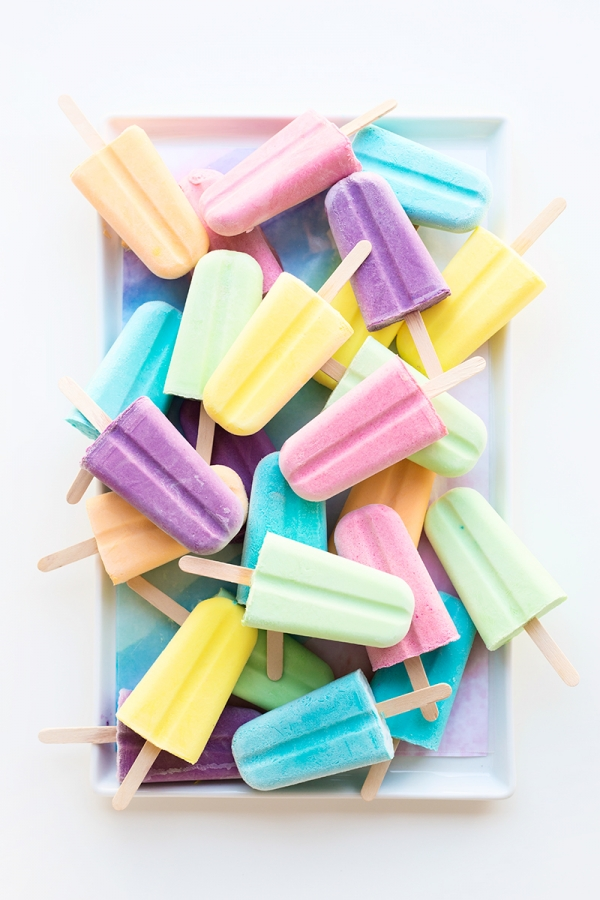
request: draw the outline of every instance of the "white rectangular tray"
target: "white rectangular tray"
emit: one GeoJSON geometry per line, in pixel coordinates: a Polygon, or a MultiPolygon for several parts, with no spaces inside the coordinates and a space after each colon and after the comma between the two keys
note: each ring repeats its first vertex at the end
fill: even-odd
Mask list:
{"type": "MultiPolygon", "coordinates": [[[[507,646],[489,656],[489,727],[488,754],[484,757],[395,757],[377,798],[383,800],[406,799],[502,799],[513,793],[515,780],[510,689],[510,650],[507,646]]],[[[503,236],[508,204],[508,142],[506,121],[498,118],[399,118],[387,116],[381,125],[485,170],[493,182],[494,196],[486,224],[494,232],[503,236]]],[[[194,167],[205,166],[232,148],[257,146],[290,121],[279,118],[154,118],[131,117],[110,119],[109,128],[115,135],[133,123],[146,130],[178,179],[194,167]]],[[[510,361],[508,328],[503,330],[488,345],[489,413],[489,493],[492,504],[510,521],[510,361]]],[[[367,770],[360,770],[265,794],[253,791],[240,781],[143,785],[138,793],[142,797],[170,796],[215,799],[242,798],[266,801],[299,798],[330,799],[357,799],[367,770]]],[[[115,591],[98,562],[96,684],[95,722],[114,723],[115,689],[115,591]]],[[[121,327],[122,279],[122,254],[120,240],[101,222],[100,233],[100,287],[102,326],[102,354],[110,347],[121,327]]],[[[109,796],[117,790],[114,746],[102,745],[92,747],[92,785],[98,793],[109,796]]],[[[421,228],[420,233],[441,269],[467,237],[421,228]]]]}

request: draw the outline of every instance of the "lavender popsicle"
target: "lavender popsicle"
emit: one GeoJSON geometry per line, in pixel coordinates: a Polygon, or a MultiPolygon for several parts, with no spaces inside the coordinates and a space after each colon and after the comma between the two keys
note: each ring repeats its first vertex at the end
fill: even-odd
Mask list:
{"type": "Polygon", "coordinates": [[[342,179],[330,189],[326,196],[325,205],[332,233],[342,258],[348,254],[357,241],[367,239],[372,243],[372,252],[352,278],[351,282],[368,330],[375,331],[402,320],[409,314],[426,310],[450,295],[450,291],[434,262],[387,181],[375,173],[359,172],[342,179]]]}
{"type": "Polygon", "coordinates": [[[243,524],[245,511],[237,498],[147,397],[141,397],[110,423],[88,450],[81,465],[141,512],[156,525],[184,546],[202,555],[212,554],[226,546],[243,524]]]}
{"type": "MultiPolygon", "coordinates": [[[[221,715],[203,752],[197,762],[193,765],[165,751],[161,751],[145,778],[143,783],[220,780],[241,778],[231,752],[232,737],[240,726],[261,715],[255,710],[238,707],[226,707],[221,715]]],[[[117,719],[117,778],[122,781],[137,758],[144,744],[144,739],[117,719]]],[[[122,689],[119,694],[119,708],[131,692],[122,689]]]]}

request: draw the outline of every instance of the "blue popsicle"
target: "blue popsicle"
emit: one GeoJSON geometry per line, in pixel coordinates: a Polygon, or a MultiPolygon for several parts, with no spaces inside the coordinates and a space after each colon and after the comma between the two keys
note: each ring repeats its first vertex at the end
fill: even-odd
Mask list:
{"type": "MultiPolygon", "coordinates": [[[[327,550],[327,537],[325,503],[306,501],[297,496],[283,476],[279,467],[279,451],[264,457],[256,467],[251,493],[241,565],[254,569],[267,531],[322,550],[327,550]]],[[[238,602],[245,603],[249,592],[249,587],[239,584],[237,596],[238,602]]]]}
{"type": "Polygon", "coordinates": [[[353,143],[353,150],[366,172],[372,172],[383,176],[391,186],[399,201],[414,224],[456,232],[472,231],[482,220],[492,198],[492,185],[486,174],[477,169],[378,126],[371,125],[359,131],[353,143]]]}
{"type": "MultiPolygon", "coordinates": [[[[181,319],[181,313],[169,304],[162,301],[150,301],[143,304],[135,311],[106,355],[87,387],[88,395],[113,419],[135,400],[142,396],[148,396],[161,412],[166,412],[172,397],[163,393],[164,385],[181,319]]],[[[99,432],[78,410],[73,410],[66,420],[88,438],[97,439],[99,432]]]]}
{"type": "MultiPolygon", "coordinates": [[[[452,694],[438,704],[439,716],[434,722],[425,721],[419,709],[386,719],[392,737],[433,750],[438,749],[456,697],[457,690],[463,675],[476,632],[474,625],[461,601],[447,593],[439,592],[460,636],[458,640],[425,654],[421,658],[430,683],[445,682],[452,686],[452,694]]],[[[409,693],[412,689],[406,669],[403,662],[388,668],[381,668],[375,674],[370,686],[378,702],[409,693]]]]}

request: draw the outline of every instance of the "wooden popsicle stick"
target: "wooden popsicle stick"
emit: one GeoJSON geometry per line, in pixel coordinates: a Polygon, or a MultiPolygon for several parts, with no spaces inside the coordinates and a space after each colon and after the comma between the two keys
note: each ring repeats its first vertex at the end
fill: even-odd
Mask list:
{"type": "Polygon", "coordinates": [[[515,240],[510,246],[518,255],[523,255],[543,233],[558,217],[563,212],[567,205],[565,199],[560,197],[554,199],[515,240]]]}
{"type": "Polygon", "coordinates": [[[282,632],[267,631],[266,640],[266,670],[268,678],[272,681],[279,681],[283,675],[284,657],[284,636],[282,632]]]}
{"type": "Polygon", "coordinates": [[[67,502],[73,505],[79,503],[93,480],[93,475],[84,469],[80,469],[77,475],[67,493],[66,498],[67,502]]]}
{"type": "Polygon", "coordinates": [[[206,411],[203,402],[200,402],[200,407],[196,450],[199,456],[210,466],[214,439],[215,424],[206,411]]]}
{"type": "Polygon", "coordinates": [[[473,357],[433,379],[421,388],[428,398],[431,399],[445,392],[482,371],[486,368],[486,361],[481,357],[473,357]]]}
{"type": "Polygon", "coordinates": [[[322,366],[320,371],[327,375],[337,382],[339,382],[347,370],[348,369],[332,357],[322,366]]]}
{"type": "Polygon", "coordinates": [[[352,136],[362,128],[365,127],[396,108],[397,104],[397,100],[391,99],[379,104],[370,110],[341,127],[340,131],[348,137],[352,136]]]}
{"type": "Polygon", "coordinates": [[[127,581],[127,585],[135,592],[165,615],[181,626],[188,617],[190,612],[166,594],[157,588],[141,576],[137,576],[127,581]]]}
{"type": "Polygon", "coordinates": [[[121,784],[112,801],[112,805],[114,809],[120,811],[126,808],[128,805],[161,751],[159,747],[156,746],[149,741],[146,741],[134,763],[121,784]]]}
{"type": "Polygon", "coordinates": [[[49,555],[39,560],[37,567],[41,572],[49,572],[98,553],[98,546],[95,538],[91,538],[87,540],[49,555]]]}
{"type": "Polygon", "coordinates": [[[529,635],[550,664],[565,683],[569,686],[577,686],[579,683],[579,674],[537,618],[534,618],[524,625],[524,629],[529,635]]]}
{"type": "MultiPolygon", "coordinates": [[[[387,772],[393,760],[386,760],[380,763],[372,765],[361,790],[361,795],[362,799],[368,802],[375,798],[387,772]]],[[[400,741],[394,737],[393,742],[393,748],[395,753],[400,741]]]]}
{"type": "Polygon", "coordinates": [[[332,302],[342,288],[365,260],[371,252],[372,246],[369,241],[363,240],[357,243],[342,261],[332,274],[323,285],[318,292],[319,296],[328,303],[332,302]]]}
{"type": "Polygon", "coordinates": [[[376,706],[379,712],[386,717],[392,717],[411,710],[422,707],[428,703],[442,700],[451,695],[452,691],[450,685],[443,683],[438,683],[427,688],[402,695],[377,703],[376,706]]]}
{"type": "Polygon", "coordinates": [[[191,556],[185,556],[179,559],[179,567],[184,571],[192,574],[201,575],[221,580],[251,586],[253,575],[253,569],[248,568],[199,557],[191,556]]]}
{"type": "Polygon", "coordinates": [[[106,146],[105,142],[101,136],[94,128],[73,100],[69,95],[61,95],[58,99],[58,105],[85,142],[92,151],[96,152],[106,146]]]}
{"type": "Polygon", "coordinates": [[[414,312],[405,317],[404,321],[409,329],[411,336],[424,367],[428,378],[432,379],[443,374],[443,369],[420,312],[414,312]]]}
{"type": "Polygon", "coordinates": [[[72,378],[65,376],[59,380],[58,386],[61,391],[86,418],[101,432],[105,430],[112,420],[72,378]]]}
{"type": "MultiPolygon", "coordinates": [[[[430,686],[420,655],[409,659],[404,660],[406,670],[412,687],[414,691],[424,689],[430,686]]],[[[439,712],[436,703],[429,703],[421,708],[422,715],[427,721],[432,722],[438,718],[439,712]]]]}
{"type": "Polygon", "coordinates": [[[42,743],[51,744],[89,743],[93,744],[108,743],[116,743],[117,730],[116,726],[83,726],[81,727],[73,727],[51,728],[44,729],[39,732],[38,738],[42,743]]]}

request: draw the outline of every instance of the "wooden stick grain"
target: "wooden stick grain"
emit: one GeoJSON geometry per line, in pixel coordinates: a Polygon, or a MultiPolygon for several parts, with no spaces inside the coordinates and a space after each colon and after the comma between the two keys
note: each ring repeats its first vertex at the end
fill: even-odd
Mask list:
{"type": "Polygon", "coordinates": [[[58,386],[61,391],[91,423],[100,432],[104,431],[106,427],[110,424],[112,420],[72,378],[65,376],[59,380],[58,386]]]}
{"type": "MultiPolygon", "coordinates": [[[[380,763],[372,765],[366,778],[361,791],[361,795],[362,799],[368,802],[372,801],[376,796],[378,792],[390,766],[393,760],[386,760],[380,763]]],[[[393,742],[393,748],[395,753],[400,741],[394,737],[393,742]]]]}
{"type": "Polygon", "coordinates": [[[105,146],[105,142],[98,132],[93,127],[73,100],[69,95],[61,95],[58,100],[59,106],[63,112],[88,146],[94,152],[101,150],[105,146]]]}
{"type": "Polygon", "coordinates": [[[204,558],[192,556],[184,556],[179,561],[179,567],[184,571],[189,573],[245,585],[250,586],[252,582],[253,573],[252,569],[221,562],[204,558]]]}
{"type": "Polygon", "coordinates": [[[76,744],[87,743],[91,744],[112,743],[116,742],[116,736],[117,730],[116,726],[82,726],[78,727],[49,728],[39,731],[38,738],[42,743],[51,744],[76,744]]]}
{"type": "MultiPolygon", "coordinates": [[[[417,656],[404,660],[406,670],[412,687],[414,691],[425,689],[430,686],[429,681],[420,656],[417,656]]],[[[438,718],[439,712],[436,703],[429,703],[420,708],[423,716],[427,721],[432,722],[438,718]]]]}
{"type": "Polygon", "coordinates": [[[70,564],[98,553],[98,546],[95,538],[91,538],[87,540],[49,555],[43,558],[38,562],[37,567],[41,572],[49,572],[70,564]]]}
{"type": "Polygon", "coordinates": [[[384,717],[392,717],[417,708],[420,708],[428,703],[442,700],[448,697],[452,692],[450,685],[443,683],[438,683],[425,689],[412,692],[383,701],[376,704],[378,710],[384,717]]]}
{"type": "Polygon", "coordinates": [[[330,304],[345,284],[362,264],[371,252],[372,246],[369,241],[363,240],[357,243],[342,261],[332,274],[323,285],[318,292],[319,296],[330,304]]]}
{"type": "Polygon", "coordinates": [[[112,805],[115,810],[120,811],[126,808],[135,794],[160,752],[160,748],[156,746],[149,741],[146,741],[139,754],[120,786],[112,801],[112,805]]]}
{"type": "Polygon", "coordinates": [[[347,370],[345,366],[344,366],[332,357],[322,366],[320,371],[332,378],[334,381],[339,382],[347,370]]]}
{"type": "Polygon", "coordinates": [[[554,199],[530,224],[515,240],[511,245],[511,248],[520,255],[524,254],[566,208],[566,199],[558,197],[554,199]]]}
{"type": "Polygon", "coordinates": [[[266,637],[266,670],[268,678],[272,681],[278,681],[282,678],[284,669],[284,637],[283,633],[268,630],[266,637]]]}
{"type": "Polygon", "coordinates": [[[72,505],[79,503],[93,480],[93,475],[85,469],[80,469],[77,475],[67,493],[66,498],[67,502],[72,505]]]}
{"type": "Polygon", "coordinates": [[[447,391],[482,371],[486,368],[486,361],[481,357],[473,357],[432,380],[423,386],[424,393],[431,399],[447,391]]]}
{"type": "Polygon", "coordinates": [[[432,379],[443,374],[443,369],[420,312],[414,312],[405,317],[404,321],[409,330],[416,348],[426,372],[428,378],[432,379]]]}
{"type": "Polygon", "coordinates": [[[215,423],[208,414],[205,409],[204,404],[200,401],[200,408],[196,449],[199,456],[210,466],[214,440],[215,427],[215,423]]]}
{"type": "Polygon", "coordinates": [[[525,624],[524,629],[526,631],[547,660],[564,682],[569,686],[577,686],[579,683],[579,674],[560,648],[555,642],[538,619],[534,618],[525,624]]]}
{"type": "Polygon", "coordinates": [[[396,108],[397,104],[397,100],[391,99],[379,104],[360,116],[352,120],[348,123],[340,128],[340,131],[348,137],[354,134],[396,108]]]}
{"type": "Polygon", "coordinates": [[[181,626],[188,617],[190,612],[166,594],[157,588],[141,576],[137,576],[127,581],[127,585],[135,592],[161,612],[181,626]]]}

